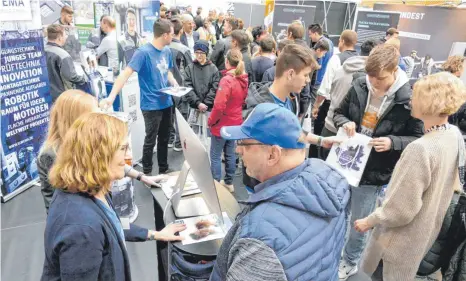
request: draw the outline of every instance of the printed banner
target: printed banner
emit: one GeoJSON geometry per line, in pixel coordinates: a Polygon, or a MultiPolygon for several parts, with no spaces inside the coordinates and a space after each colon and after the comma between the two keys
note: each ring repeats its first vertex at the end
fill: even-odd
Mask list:
{"type": "Polygon", "coordinates": [[[307,30],[307,26],[314,23],[316,8],[315,6],[291,5],[287,5],[275,4],[273,15],[273,35],[277,41],[280,41],[287,38],[287,30],[288,26],[295,21],[299,21],[304,26],[306,31],[304,39],[309,43],[309,36],[307,30]]]}
{"type": "Polygon", "coordinates": [[[31,6],[30,0],[2,0],[0,3],[0,21],[15,21],[30,20],[32,19],[31,6]]]}
{"type": "Polygon", "coordinates": [[[31,0],[31,6],[32,20],[0,22],[0,129],[1,133],[0,142],[1,177],[0,184],[0,194],[5,201],[29,187],[38,176],[36,165],[36,157],[46,137],[51,99],[49,92],[49,85],[44,48],[44,39],[42,34],[39,1],[31,0]]]}
{"type": "Polygon", "coordinates": [[[360,45],[366,41],[370,39],[381,39],[385,38],[386,32],[389,28],[397,28],[400,16],[400,14],[395,12],[369,11],[358,11],[357,19],[355,28],[358,35],[358,45],[360,45]]]}
{"type": "Polygon", "coordinates": [[[466,9],[447,7],[421,6],[397,4],[374,4],[374,10],[381,11],[397,11],[401,14],[398,26],[400,41],[401,39],[401,53],[402,57],[409,56],[413,51],[417,51],[416,66],[417,70],[413,70],[416,72],[421,68],[419,65],[421,58],[431,59],[436,62],[442,62],[447,59],[454,44],[458,42],[466,42],[466,32],[460,28],[466,26],[466,9]]]}
{"type": "Polygon", "coordinates": [[[42,144],[45,139],[49,120],[49,111],[51,104],[51,97],[49,93],[48,77],[43,39],[41,30],[31,30],[20,35],[17,31],[6,31],[1,33],[0,92],[1,123],[2,165],[2,195],[11,193],[23,185],[38,177],[36,158],[42,144]]]}
{"type": "Polygon", "coordinates": [[[150,0],[148,4],[148,7],[142,8],[140,14],[141,14],[142,28],[142,33],[146,36],[152,35],[149,38],[152,36],[153,32],[153,25],[155,21],[159,18],[160,5],[160,1],[154,1],[150,0]]]}

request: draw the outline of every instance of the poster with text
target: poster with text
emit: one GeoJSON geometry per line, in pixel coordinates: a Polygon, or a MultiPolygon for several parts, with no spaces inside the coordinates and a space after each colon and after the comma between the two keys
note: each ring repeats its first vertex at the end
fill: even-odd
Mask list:
{"type": "MultiPolygon", "coordinates": [[[[1,115],[0,119],[1,141],[1,191],[4,198],[30,185],[32,181],[38,177],[36,162],[37,156],[46,136],[49,120],[49,112],[51,104],[51,97],[49,93],[49,86],[44,47],[44,41],[40,24],[33,29],[23,30],[3,29],[9,26],[3,24],[0,34],[1,38],[0,59],[0,109],[1,115]]],[[[33,22],[21,22],[22,26],[34,27],[34,18],[33,22]]],[[[38,7],[38,2],[31,2],[31,6],[35,3],[38,7]]]]}
{"type": "Polygon", "coordinates": [[[272,33],[276,40],[280,41],[287,38],[287,29],[289,25],[295,21],[299,21],[304,26],[305,32],[304,31],[305,39],[309,45],[310,42],[307,30],[307,26],[314,23],[316,8],[315,6],[293,5],[286,5],[276,4],[274,9],[273,24],[272,33]]]}
{"type": "Polygon", "coordinates": [[[0,3],[0,21],[13,21],[30,20],[32,19],[31,4],[31,0],[2,0],[0,3]]]}
{"type": "MultiPolygon", "coordinates": [[[[466,42],[466,33],[462,27],[466,26],[466,9],[445,7],[423,6],[396,4],[374,4],[374,10],[381,11],[396,11],[400,13],[400,18],[398,26],[399,33],[399,37],[401,41],[401,55],[405,57],[409,56],[412,51],[417,51],[418,58],[428,58],[424,61],[433,60],[431,61],[440,62],[444,61],[448,58],[454,42],[466,42]]],[[[417,57],[415,62],[422,63],[417,57]]]]}
{"type": "Polygon", "coordinates": [[[379,40],[385,38],[386,32],[389,28],[397,28],[400,16],[400,14],[396,12],[370,11],[358,11],[355,29],[358,35],[358,44],[359,46],[366,41],[370,39],[374,39],[379,40]]]}
{"type": "Polygon", "coordinates": [[[149,0],[151,1],[147,1],[147,7],[142,8],[140,13],[141,15],[141,19],[142,31],[143,35],[149,39],[152,38],[153,34],[153,25],[155,21],[159,18],[160,5],[160,1],[155,1],[149,0]]]}

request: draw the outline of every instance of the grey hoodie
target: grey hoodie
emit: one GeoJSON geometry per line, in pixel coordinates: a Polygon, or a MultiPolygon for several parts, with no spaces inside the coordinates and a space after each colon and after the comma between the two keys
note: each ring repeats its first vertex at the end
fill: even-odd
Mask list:
{"type": "MultiPolygon", "coordinates": [[[[405,72],[399,69],[396,73],[396,79],[394,83],[388,90],[385,94],[378,112],[376,117],[380,118],[380,116],[384,114],[384,113],[395,98],[395,94],[400,88],[406,84],[409,80],[405,72]]],[[[373,87],[370,83],[368,76],[366,74],[366,82],[368,86],[369,91],[369,95],[367,101],[366,108],[365,106],[365,110],[366,112],[371,102],[371,99],[374,93],[373,87]]]]}
{"type": "Polygon", "coordinates": [[[327,116],[325,120],[325,127],[331,132],[335,134],[337,133],[333,120],[334,113],[335,109],[339,106],[341,102],[346,96],[350,88],[351,88],[353,79],[355,79],[363,75],[365,70],[365,66],[367,58],[366,56],[355,56],[346,60],[342,66],[336,72],[331,86],[330,97],[331,102],[327,116]]]}

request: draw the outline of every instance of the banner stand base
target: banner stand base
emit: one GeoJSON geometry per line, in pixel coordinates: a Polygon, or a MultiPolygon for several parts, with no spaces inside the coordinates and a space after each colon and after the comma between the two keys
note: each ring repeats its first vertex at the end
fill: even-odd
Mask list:
{"type": "Polygon", "coordinates": [[[1,194],[1,203],[5,203],[6,202],[17,195],[30,188],[30,187],[35,185],[39,185],[39,181],[40,180],[36,179],[22,186],[11,193],[6,195],[1,194]]]}

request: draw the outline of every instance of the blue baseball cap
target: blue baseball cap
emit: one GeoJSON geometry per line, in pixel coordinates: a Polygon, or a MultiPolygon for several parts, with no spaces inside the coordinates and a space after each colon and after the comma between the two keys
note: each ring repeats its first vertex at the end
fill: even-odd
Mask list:
{"type": "Polygon", "coordinates": [[[299,142],[300,137],[303,133],[300,123],[297,117],[289,110],[276,104],[270,103],[264,103],[256,106],[241,126],[224,126],[221,130],[221,136],[227,140],[231,140],[254,139],[266,145],[277,145],[286,149],[300,149],[305,148],[305,143],[299,142]]]}

